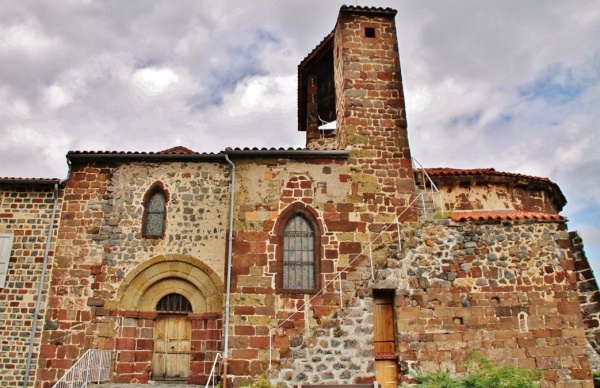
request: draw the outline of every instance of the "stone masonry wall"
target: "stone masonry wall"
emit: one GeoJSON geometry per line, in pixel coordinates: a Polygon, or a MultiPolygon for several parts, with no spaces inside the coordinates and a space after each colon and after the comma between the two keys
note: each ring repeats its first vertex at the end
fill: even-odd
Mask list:
{"type": "MultiPolygon", "coordinates": [[[[415,368],[426,370],[447,369],[454,373],[464,373],[466,368],[458,360],[465,360],[471,352],[477,352],[499,365],[514,364],[544,371],[545,386],[591,387],[591,374],[577,288],[577,280],[574,262],[570,252],[571,243],[564,224],[535,222],[477,223],[453,223],[442,221],[403,228],[401,245],[389,259],[386,267],[378,272],[378,287],[396,289],[397,340],[401,370],[408,371],[415,368]]],[[[402,381],[409,381],[410,377],[406,374],[402,381]]]]}
{"type": "Polygon", "coordinates": [[[586,330],[586,337],[593,350],[590,358],[593,363],[592,369],[600,369],[600,295],[597,282],[595,278],[589,262],[584,250],[583,241],[576,231],[570,231],[569,235],[572,245],[572,253],[577,275],[577,283],[582,310],[584,323],[586,330]]]}
{"type": "Polygon", "coordinates": [[[356,294],[367,292],[362,287],[371,277],[372,269],[367,249],[369,241],[379,236],[372,258],[377,265],[384,265],[387,257],[387,244],[392,242],[392,232],[382,232],[394,219],[395,208],[380,207],[372,203],[372,194],[382,188],[375,182],[364,184],[363,175],[349,169],[344,160],[310,159],[297,163],[292,160],[270,160],[237,161],[235,216],[233,254],[232,280],[229,376],[235,387],[247,382],[255,376],[269,371],[269,360],[272,360],[270,377],[287,384],[299,379],[353,383],[374,379],[371,318],[362,315],[371,308],[369,302],[356,300],[356,294]],[[277,257],[277,241],[275,227],[279,215],[289,207],[299,204],[309,207],[315,212],[323,230],[321,238],[321,292],[317,294],[288,294],[276,291],[277,257]],[[303,369],[306,362],[312,363],[315,357],[320,358],[322,366],[311,371],[303,369]],[[340,300],[338,272],[343,272],[341,280],[344,296],[340,300]],[[308,348],[325,346],[321,353],[314,353],[308,348]],[[358,333],[362,333],[364,338],[354,340],[358,333]],[[347,359],[351,353],[360,358],[347,359]],[[347,365],[350,372],[342,373],[347,365]],[[349,307],[342,312],[340,306],[349,307]],[[267,350],[273,345],[272,354],[267,350]]]}
{"type": "MultiPolygon", "coordinates": [[[[122,325],[136,319],[140,328],[150,328],[152,317],[130,315],[135,312],[119,311],[123,290],[119,291],[125,279],[150,260],[163,262],[171,257],[181,257],[185,266],[197,262],[203,265],[197,272],[204,272],[215,281],[221,296],[222,290],[229,193],[229,167],[219,163],[171,163],[138,163],[115,165],[89,163],[81,165],[74,165],[65,189],[65,202],[60,226],[56,265],[52,273],[49,306],[46,316],[44,338],[40,361],[42,372],[37,376],[41,386],[49,386],[89,348],[117,350],[124,346],[123,350],[141,352],[133,370],[125,370],[118,363],[128,363],[126,354],[121,358],[113,358],[117,363],[113,369],[122,381],[149,381],[153,339],[132,330],[122,330],[122,325]],[[144,194],[158,181],[168,194],[165,237],[161,239],[144,239],[141,232],[144,194]]],[[[156,294],[160,293],[160,284],[152,290],[156,294]]],[[[222,314],[220,302],[215,313],[222,314]]],[[[155,306],[144,307],[154,311],[155,306]]],[[[179,267],[173,267],[174,274],[179,267]]],[[[187,277],[189,273],[177,276],[187,277]]]]}
{"type": "MultiPolygon", "coordinates": [[[[313,381],[326,376],[344,383],[371,381],[374,377],[373,367],[366,359],[372,360],[372,334],[367,334],[358,342],[330,338],[332,328],[326,326],[336,321],[342,326],[341,317],[334,317],[340,306],[357,295],[371,292],[361,287],[371,277],[372,267],[366,251],[370,241],[381,233],[373,253],[373,262],[383,266],[387,256],[387,244],[393,241],[392,232],[381,232],[399,215],[404,221],[417,221],[417,210],[410,205],[415,193],[412,166],[406,128],[398,51],[394,21],[395,11],[363,12],[350,7],[342,7],[334,33],[334,67],[336,91],[337,147],[350,149],[348,160],[313,159],[296,162],[284,159],[247,161],[239,162],[235,212],[235,238],[233,253],[231,352],[228,372],[235,386],[248,382],[257,374],[268,371],[271,358],[273,377],[287,384],[297,378],[313,381]],[[297,204],[308,207],[320,223],[322,256],[320,278],[323,290],[316,295],[292,295],[276,292],[277,262],[277,239],[275,227],[280,213],[297,204]],[[315,354],[298,344],[314,335],[314,340],[326,344],[336,343],[322,356],[335,361],[321,363],[327,370],[298,370],[297,365],[301,365],[315,354]],[[341,370],[348,365],[348,354],[359,347],[365,350],[359,367],[341,375],[341,370]],[[365,27],[374,28],[376,39],[364,36],[365,27]],[[270,341],[274,341],[273,353],[267,352],[270,341]],[[340,281],[345,296],[340,303],[340,281]],[[344,271],[341,281],[337,275],[344,271]]],[[[345,332],[356,334],[354,330],[339,329],[335,335],[345,332]]]]}
{"type": "Polygon", "coordinates": [[[408,141],[406,117],[398,48],[394,18],[396,12],[369,13],[355,12],[350,8],[342,7],[334,32],[334,63],[336,86],[338,129],[338,147],[343,148],[349,146],[351,151],[349,162],[353,170],[362,173],[361,184],[377,184],[380,188],[379,192],[368,190],[373,197],[371,202],[388,208],[379,210],[403,215],[405,221],[416,220],[417,214],[409,205],[415,194],[411,156],[408,141]],[[373,28],[375,38],[365,36],[365,28],[373,28]]]}
{"type": "MultiPolygon", "coordinates": [[[[1,185],[0,190],[0,233],[12,233],[14,238],[5,287],[0,290],[0,355],[0,387],[23,387],[26,362],[34,316],[37,292],[39,285],[54,201],[54,185],[28,185],[1,185]]],[[[39,319],[28,386],[32,386],[37,368],[35,362],[39,353],[39,349],[43,319],[39,319]]],[[[47,272],[43,289],[41,316],[43,317],[49,277],[47,272]]],[[[48,269],[52,268],[55,249],[53,241],[49,253],[48,269]]],[[[60,201],[52,238],[55,239],[60,213],[60,201]]]]}
{"type": "Polygon", "coordinates": [[[461,182],[435,177],[433,179],[443,195],[443,201],[446,211],[463,210],[483,210],[490,209],[499,210],[504,209],[554,214],[558,213],[555,205],[549,195],[543,188],[542,184],[526,186],[514,187],[514,180],[507,183],[497,182],[490,183],[484,180],[478,183],[476,178],[461,182]]]}

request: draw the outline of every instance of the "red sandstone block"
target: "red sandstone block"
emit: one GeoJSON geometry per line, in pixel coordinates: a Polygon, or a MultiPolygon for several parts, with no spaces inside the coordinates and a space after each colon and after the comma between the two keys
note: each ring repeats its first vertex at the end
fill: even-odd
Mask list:
{"type": "Polygon", "coordinates": [[[269,316],[273,316],[275,312],[275,309],[271,306],[259,306],[257,307],[256,308],[256,314],[258,315],[269,316]]]}
{"type": "Polygon", "coordinates": [[[249,253],[256,254],[264,254],[266,251],[266,241],[250,241],[248,244],[249,253]]]}
{"type": "Polygon", "coordinates": [[[40,350],[40,356],[43,358],[52,358],[56,357],[56,346],[54,345],[41,345],[40,350]]]}
{"type": "Polygon", "coordinates": [[[357,222],[341,221],[325,220],[326,225],[329,232],[352,232],[356,230],[357,226],[357,222]]]}
{"type": "Polygon", "coordinates": [[[567,300],[562,300],[558,302],[558,306],[557,306],[559,314],[567,315],[572,314],[580,314],[581,312],[581,307],[578,301],[573,302],[565,301],[567,300]]]}
{"type": "Polygon", "coordinates": [[[585,380],[590,379],[592,378],[591,371],[590,369],[580,369],[572,368],[574,369],[570,369],[571,373],[571,378],[574,380],[585,380]]]}
{"type": "Polygon", "coordinates": [[[200,341],[201,340],[205,340],[209,339],[209,334],[207,331],[201,330],[196,330],[192,332],[192,339],[200,341]]]}
{"type": "Polygon", "coordinates": [[[47,364],[49,368],[58,369],[69,369],[72,365],[74,361],[73,360],[55,359],[50,359],[52,360],[48,360],[47,364]]]}
{"type": "Polygon", "coordinates": [[[232,352],[232,358],[237,359],[246,359],[244,360],[254,359],[258,357],[258,349],[234,349],[232,352]]]}
{"type": "Polygon", "coordinates": [[[341,242],[339,245],[339,252],[340,254],[344,254],[361,253],[362,249],[361,243],[357,242],[341,242]]]}
{"type": "Polygon", "coordinates": [[[270,345],[270,340],[268,336],[253,336],[255,337],[250,337],[249,341],[250,347],[254,348],[263,349],[268,349],[270,345]]]}
{"type": "Polygon", "coordinates": [[[249,253],[250,249],[250,243],[246,242],[235,240],[232,247],[232,252],[235,254],[244,254],[249,253]]]}
{"type": "Polygon", "coordinates": [[[135,338],[117,338],[117,342],[116,344],[117,350],[134,350],[135,348],[135,338]]]}
{"type": "Polygon", "coordinates": [[[136,372],[140,372],[143,370],[139,370],[137,367],[138,366],[144,362],[147,362],[152,360],[153,352],[152,350],[136,350],[134,354],[134,360],[136,361],[136,372]]]}
{"type": "MultiPolygon", "coordinates": [[[[157,318],[158,317],[158,313],[154,311],[140,311],[139,314],[139,318],[142,319],[152,320],[157,318]]],[[[153,322],[152,325],[153,327],[153,322]]]]}
{"type": "Polygon", "coordinates": [[[154,345],[153,340],[151,339],[145,339],[139,338],[137,339],[136,340],[136,349],[139,350],[152,350],[154,345]]]}
{"type": "Polygon", "coordinates": [[[137,328],[135,327],[122,327],[121,329],[122,337],[126,337],[135,338],[137,335],[137,328]]]}
{"type": "Polygon", "coordinates": [[[123,362],[126,363],[130,363],[134,361],[135,351],[121,351],[117,353],[117,363],[123,362]]]}
{"type": "Polygon", "coordinates": [[[124,362],[118,362],[117,365],[116,370],[117,368],[117,374],[122,375],[126,374],[133,373],[135,364],[132,362],[122,363],[124,362]]]}
{"type": "Polygon", "coordinates": [[[330,259],[337,259],[338,257],[338,250],[334,249],[326,249],[325,252],[325,258],[330,259]]]}

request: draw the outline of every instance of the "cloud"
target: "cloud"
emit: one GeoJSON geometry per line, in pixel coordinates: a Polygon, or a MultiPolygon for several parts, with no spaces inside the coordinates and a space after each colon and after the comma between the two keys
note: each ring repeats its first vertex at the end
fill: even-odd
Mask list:
{"type": "MultiPolygon", "coordinates": [[[[0,17],[0,137],[0,176],[63,177],[66,173],[64,155],[69,149],[157,151],[181,144],[197,151],[215,152],[228,147],[303,147],[305,134],[297,132],[297,64],[333,29],[342,1],[283,2],[274,0],[255,2],[193,0],[165,1],[99,1],[60,0],[49,2],[22,0],[4,3],[0,17]]],[[[588,229],[586,246],[597,246],[596,224],[584,215],[597,212],[600,195],[599,115],[600,87],[600,10],[596,0],[479,2],[472,0],[412,2],[368,1],[359,5],[398,8],[396,19],[412,154],[425,166],[472,167],[494,167],[499,170],[549,177],[559,184],[570,201],[564,212],[573,227],[588,229]]]]}
{"type": "Polygon", "coordinates": [[[296,102],[293,96],[297,86],[297,78],[292,76],[284,77],[271,77],[259,76],[246,79],[237,86],[235,91],[229,96],[227,104],[231,106],[227,110],[230,117],[246,116],[258,113],[273,112],[280,110],[289,112],[293,111],[296,102]]]}
{"type": "Polygon", "coordinates": [[[0,28],[0,55],[18,55],[22,53],[37,59],[44,56],[55,46],[59,43],[56,39],[51,38],[45,35],[36,19],[32,18],[28,18],[24,22],[13,24],[9,26],[0,28]]]}
{"type": "Polygon", "coordinates": [[[180,82],[180,77],[172,70],[168,68],[151,68],[140,69],[134,72],[131,80],[133,85],[139,89],[145,94],[150,97],[159,96],[176,86],[180,82]]]}

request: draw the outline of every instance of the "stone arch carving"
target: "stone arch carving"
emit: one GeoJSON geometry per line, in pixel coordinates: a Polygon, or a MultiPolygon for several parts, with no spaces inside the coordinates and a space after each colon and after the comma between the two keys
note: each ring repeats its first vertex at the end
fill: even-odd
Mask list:
{"type": "Polygon", "coordinates": [[[209,312],[222,312],[223,306],[222,302],[223,288],[222,280],[212,269],[202,262],[190,256],[175,254],[168,254],[155,257],[139,265],[136,269],[129,273],[119,287],[115,300],[111,301],[110,307],[122,310],[155,311],[158,301],[166,295],[174,292],[182,295],[188,299],[192,307],[194,313],[209,312]]]}

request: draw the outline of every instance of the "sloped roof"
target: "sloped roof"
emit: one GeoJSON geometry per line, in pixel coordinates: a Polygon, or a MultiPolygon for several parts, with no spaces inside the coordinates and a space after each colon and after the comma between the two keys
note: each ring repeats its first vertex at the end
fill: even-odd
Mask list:
{"type": "Polygon", "coordinates": [[[437,167],[433,168],[425,168],[425,170],[429,176],[456,176],[479,175],[484,175],[503,176],[517,178],[522,178],[544,182],[553,183],[551,180],[545,177],[540,177],[521,174],[497,171],[493,168],[458,169],[456,168],[437,167]]]}
{"type": "Polygon", "coordinates": [[[69,151],[66,158],[72,161],[82,160],[93,161],[108,160],[123,161],[138,160],[151,161],[182,160],[191,161],[224,160],[226,155],[241,157],[278,157],[282,156],[294,158],[316,158],[320,157],[331,158],[343,158],[348,157],[350,151],[333,149],[325,150],[315,150],[304,148],[285,148],[281,147],[261,148],[254,147],[234,148],[229,147],[224,150],[217,153],[199,153],[182,146],[178,146],[158,152],[116,151],[69,151]]]}
{"type": "MultiPolygon", "coordinates": [[[[493,168],[462,169],[442,167],[424,168],[424,171],[436,182],[436,186],[440,182],[434,178],[455,178],[459,179],[469,177],[482,177],[494,182],[504,180],[505,184],[509,180],[518,185],[537,186],[546,190],[553,196],[553,200],[558,211],[562,210],[566,204],[567,200],[559,186],[548,178],[515,173],[497,171],[493,168]]],[[[417,169],[414,174],[420,173],[423,169],[417,169]]]]}
{"type": "Polygon", "coordinates": [[[503,210],[481,211],[477,210],[475,211],[456,211],[452,214],[451,219],[456,222],[467,221],[505,221],[528,220],[545,221],[562,222],[566,222],[568,219],[557,214],[552,214],[536,212],[532,212],[509,210],[503,210]]]}
{"type": "Polygon", "coordinates": [[[60,183],[61,180],[57,178],[34,178],[12,177],[0,177],[0,183],[24,184],[31,184],[50,185],[60,183]]]}

